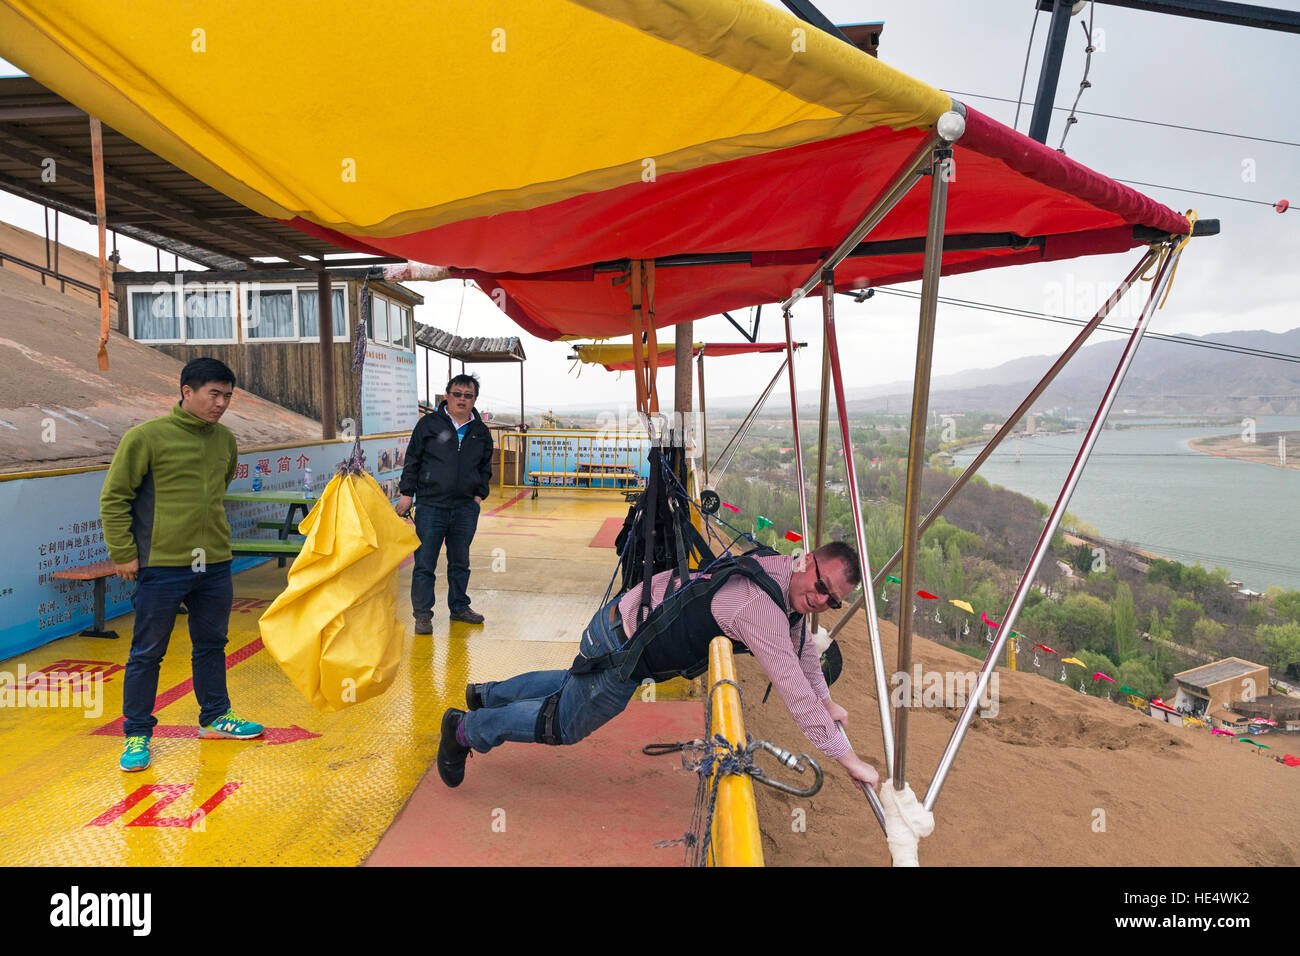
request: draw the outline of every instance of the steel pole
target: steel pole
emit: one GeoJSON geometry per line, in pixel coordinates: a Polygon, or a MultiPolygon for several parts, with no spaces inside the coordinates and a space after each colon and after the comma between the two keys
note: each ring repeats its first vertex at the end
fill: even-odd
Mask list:
{"type": "Polygon", "coordinates": [[[699,404],[701,415],[701,461],[704,473],[704,484],[709,485],[709,461],[707,451],[707,422],[704,379],[704,350],[701,349],[698,359],[698,382],[699,404]]]}
{"type": "MultiPolygon", "coordinates": [[[[332,286],[329,272],[322,267],[317,274],[318,320],[318,346],[319,350],[321,395],[321,428],[323,441],[336,438],[337,406],[336,380],[334,362],[332,299],[332,286]]],[[[417,414],[419,404],[417,387],[417,414]]]]}
{"type": "Polygon", "coordinates": [[[943,139],[936,133],[931,133],[902,166],[883,194],[845,238],[791,296],[780,305],[782,311],[790,311],[796,303],[809,294],[821,281],[821,273],[825,268],[833,269],[843,261],[868,232],[876,227],[894,207],[924,175],[924,167],[929,163],[933,147],[943,139]]]}
{"type": "MultiPolygon", "coordinates": [[[[813,551],[823,544],[824,519],[824,508],[827,462],[828,423],[830,399],[829,393],[831,376],[829,351],[823,343],[821,380],[819,402],[817,477],[815,493],[815,523],[813,541],[813,551]]],[[[809,624],[814,633],[820,625],[820,615],[813,614],[809,624]]]]}
{"type": "MultiPolygon", "coordinates": [[[[935,148],[930,173],[931,185],[922,285],[909,439],[909,453],[905,496],[897,660],[897,673],[910,674],[912,651],[912,610],[915,591],[916,552],[919,541],[918,523],[922,479],[924,468],[929,395],[939,281],[941,273],[948,176],[951,149],[935,148]]],[[[907,732],[909,703],[905,697],[895,714],[893,778],[895,789],[901,791],[905,785],[907,732]]],[[[864,596],[874,592],[874,582],[864,581],[864,596]]],[[[875,606],[872,599],[866,606],[875,606]]]]}
{"type": "MultiPolygon", "coordinates": [[[[871,579],[870,562],[856,475],[852,442],[849,431],[845,396],[840,365],[834,317],[834,271],[828,268],[822,275],[823,310],[825,347],[831,369],[846,469],[847,490],[851,504],[863,585],[867,586],[871,579]]],[[[889,693],[883,665],[883,654],[878,622],[873,602],[867,602],[867,621],[881,722],[885,761],[887,765],[893,766],[893,731],[889,703],[889,693]]]]}
{"type": "Polygon", "coordinates": [[[998,627],[998,636],[981,668],[978,678],[941,758],[924,800],[924,808],[932,810],[981,699],[985,694],[997,660],[1016,620],[1035,577],[1100,433],[1160,298],[1182,252],[1176,250],[1162,262],[1147,302],[1105,391],[1080,449],[1076,456],[1011,602],[998,627]]]}
{"type": "Polygon", "coordinates": [[[800,530],[802,537],[802,549],[806,554],[808,550],[808,521],[805,478],[802,457],[802,446],[800,432],[796,380],[790,312],[784,312],[788,377],[789,381],[795,455],[795,463],[800,519],[800,530]]]}
{"type": "MultiPolygon", "coordinates": [[[[1086,342],[1092,333],[1105,319],[1155,258],[1155,252],[1147,251],[1139,262],[1033,389],[932,508],[918,527],[918,534],[923,534],[974,475],[1048,387],[1068,362],[1086,342]]],[[[901,548],[876,571],[873,588],[880,586],[886,576],[900,561],[903,552],[901,548]]],[[[866,591],[853,603],[832,629],[830,636],[834,638],[856,612],[862,608],[866,591]]]]}

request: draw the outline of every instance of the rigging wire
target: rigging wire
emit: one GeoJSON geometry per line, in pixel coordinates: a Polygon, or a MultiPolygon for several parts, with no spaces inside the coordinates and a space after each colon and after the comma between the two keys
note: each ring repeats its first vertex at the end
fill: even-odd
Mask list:
{"type": "Polygon", "coordinates": [[[1085,48],[1085,63],[1083,77],[1073,105],[1070,109],[1058,148],[1058,152],[1064,153],[1064,145],[1070,129],[1079,122],[1075,112],[1084,90],[1091,87],[1088,77],[1091,65],[1092,55],[1095,50],[1092,39],[1093,16],[1095,12],[1095,1],[1089,7],[1089,23],[1085,26],[1081,21],[1080,26],[1084,30],[1087,41],[1085,48]]]}
{"type": "Polygon", "coordinates": [[[1020,113],[1020,108],[1023,97],[1024,88],[1027,76],[1027,71],[1032,48],[1033,39],[1038,18],[1038,12],[1036,8],[1032,11],[1031,31],[1027,47],[1025,61],[1022,71],[1022,77],[1017,102],[1017,109],[1013,126],[1014,130],[1018,124],[1018,120],[1020,113]]]}
{"type": "MultiPolygon", "coordinates": [[[[1259,358],[1300,363],[1300,356],[1266,349],[1210,342],[1185,336],[1147,331],[1145,338],[1239,354],[1259,358]]],[[[1011,307],[941,296],[937,301],[960,307],[1080,327],[1088,324],[1087,320],[1051,315],[1011,307]]],[[[907,290],[877,288],[876,292],[919,299],[921,294],[907,290]]],[[[1098,326],[1099,330],[1128,335],[1133,332],[1130,328],[1103,323],[1098,326]]]]}
{"type": "MultiPolygon", "coordinates": [[[[1194,132],[1286,146],[1300,147],[1300,142],[1287,141],[1224,131],[1156,121],[1145,119],[1101,112],[1073,110],[1080,115],[1084,115],[1194,132]]],[[[1017,103],[1017,100],[985,94],[946,89],[943,91],[959,97],[972,97],[1006,103],[1017,103]]],[[[1053,111],[1067,111],[1065,107],[1052,106],[1053,111]]],[[[1030,106],[1035,104],[1025,103],[1030,106]]]]}

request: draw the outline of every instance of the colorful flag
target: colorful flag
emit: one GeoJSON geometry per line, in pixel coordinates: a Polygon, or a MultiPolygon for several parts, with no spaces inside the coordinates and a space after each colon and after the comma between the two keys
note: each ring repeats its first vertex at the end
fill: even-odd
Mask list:
{"type": "Polygon", "coordinates": [[[987,614],[981,611],[981,617],[984,623],[990,627],[995,628],[1000,627],[1000,624],[997,623],[988,618],[987,614]]]}
{"type": "Polygon", "coordinates": [[[884,579],[888,582],[902,585],[901,584],[901,580],[897,577],[893,575],[889,575],[884,579]]]}
{"type": "Polygon", "coordinates": [[[915,593],[920,597],[929,600],[937,600],[938,596],[923,590],[919,590],[915,593]]]}
{"type": "Polygon", "coordinates": [[[773,526],[774,523],[769,519],[759,514],[756,519],[757,529],[761,531],[766,528],[773,526]]]}
{"type": "Polygon", "coordinates": [[[735,506],[725,502],[721,502],[722,506],[730,510],[734,513],[739,513],[740,509],[735,506]]]}
{"type": "Polygon", "coordinates": [[[785,539],[795,543],[802,542],[803,539],[801,535],[793,531],[788,531],[785,535],[785,539]]]}
{"type": "Polygon", "coordinates": [[[1104,680],[1108,682],[1114,683],[1117,681],[1105,674],[1100,672],[1095,672],[1093,676],[1094,683],[1100,680],[1104,680]]]}
{"type": "Polygon", "coordinates": [[[975,613],[973,608],[968,602],[957,600],[950,600],[949,603],[971,614],[975,613]]]}

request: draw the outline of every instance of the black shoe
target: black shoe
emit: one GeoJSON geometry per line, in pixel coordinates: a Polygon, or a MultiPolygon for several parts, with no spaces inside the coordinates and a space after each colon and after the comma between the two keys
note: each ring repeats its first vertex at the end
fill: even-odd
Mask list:
{"type": "Polygon", "coordinates": [[[466,687],[465,697],[468,711],[474,711],[479,709],[484,706],[481,690],[482,684],[467,684],[466,687]]]}
{"type": "Polygon", "coordinates": [[[465,712],[450,707],[444,714],[441,725],[441,737],[436,760],[437,769],[440,777],[446,786],[453,788],[463,783],[466,761],[471,749],[460,744],[456,736],[461,719],[465,716],[465,712]]]}
{"type": "Polygon", "coordinates": [[[418,635],[425,634],[432,634],[432,621],[431,617],[421,617],[417,616],[414,620],[414,633],[418,635]]]}
{"type": "Polygon", "coordinates": [[[453,612],[449,615],[451,621],[467,623],[468,624],[483,624],[485,620],[484,616],[472,610],[472,608],[467,608],[458,612],[453,612]]]}

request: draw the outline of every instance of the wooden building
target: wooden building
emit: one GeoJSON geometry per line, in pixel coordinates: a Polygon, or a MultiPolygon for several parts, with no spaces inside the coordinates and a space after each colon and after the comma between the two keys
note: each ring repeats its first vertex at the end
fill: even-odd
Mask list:
{"type": "MultiPolygon", "coordinates": [[[[185,361],[202,356],[220,359],[234,371],[240,387],[317,421],[322,417],[317,275],[307,269],[119,273],[114,278],[117,291],[117,332],[185,361]]],[[[329,269],[332,290],[333,360],[340,420],[358,420],[356,381],[352,371],[353,338],[360,313],[360,292],[369,268],[329,269]]],[[[371,319],[366,335],[369,342],[414,355],[415,338],[414,307],[424,302],[423,297],[399,283],[371,279],[371,319]]]]}
{"type": "Polygon", "coordinates": [[[1264,666],[1233,657],[1197,667],[1174,675],[1178,690],[1173,706],[1180,712],[1207,719],[1215,726],[1227,729],[1238,729],[1250,723],[1237,711],[1236,705],[1243,701],[1252,701],[1267,695],[1269,691],[1268,669],[1264,666]]]}

